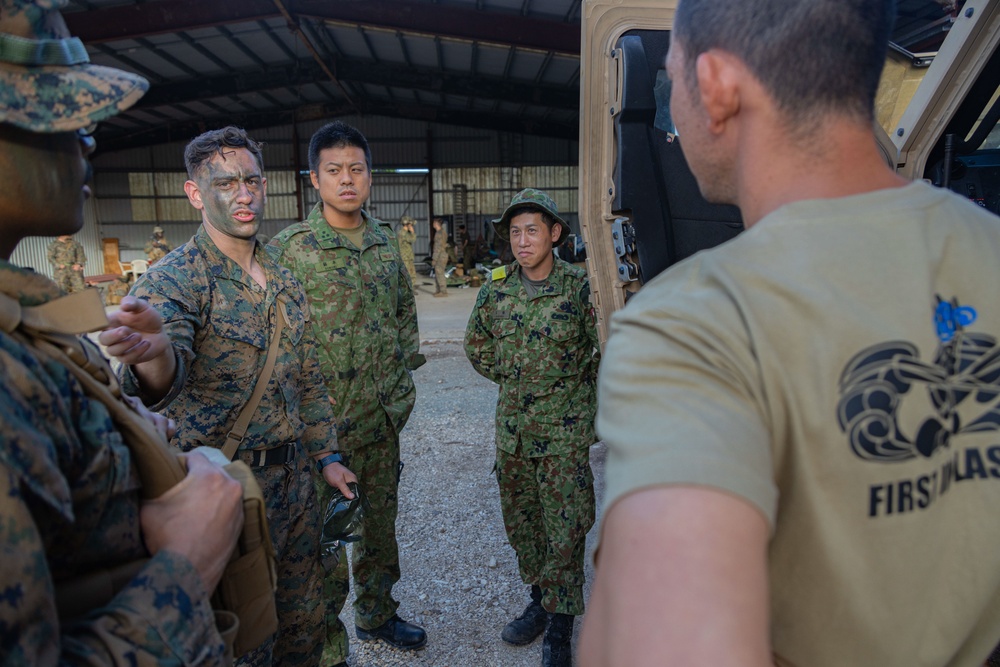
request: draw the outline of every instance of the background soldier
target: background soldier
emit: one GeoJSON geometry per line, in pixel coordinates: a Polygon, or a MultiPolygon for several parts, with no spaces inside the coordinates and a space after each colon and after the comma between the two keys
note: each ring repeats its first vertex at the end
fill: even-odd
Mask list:
{"type": "Polygon", "coordinates": [[[474,268],[475,264],[476,245],[472,241],[465,225],[461,223],[458,227],[459,246],[462,257],[463,272],[467,277],[470,271],[474,268]]]}
{"type": "MultiPolygon", "coordinates": [[[[416,393],[410,372],[425,362],[420,352],[414,296],[390,226],[372,218],[362,207],[371,189],[371,153],[366,139],[358,130],[338,120],[319,129],[311,138],[308,156],[312,183],[321,198],[306,220],[280,231],[270,242],[282,250],[279,259],[303,284],[309,299],[312,333],[319,343],[326,390],[335,407],[338,441],[361,479],[371,504],[363,523],[360,541],[354,544],[352,565],[356,592],[355,623],[359,640],[381,639],[401,649],[418,649],[426,643],[425,630],[399,618],[392,588],[401,576],[395,528],[398,506],[399,436],[414,406],[416,393]]],[[[327,577],[327,592],[334,604],[327,621],[331,630],[324,662],[346,661],[347,647],[338,613],[349,592],[346,568],[340,568],[327,577]]]]}
{"type": "Polygon", "coordinates": [[[275,664],[316,666],[320,660],[325,613],[319,552],[322,514],[317,506],[312,476],[315,460],[327,482],[352,497],[346,483],[357,480],[335,453],[336,441],[332,410],[322,385],[314,340],[307,330],[307,301],[299,283],[255,241],[267,196],[259,145],[238,128],[229,127],[197,136],[184,150],[189,179],[184,186],[190,203],[202,213],[202,224],[193,238],[142,275],[113,320],[122,325],[101,334],[101,342],[123,362],[122,375],[124,390],[177,420],[177,443],[184,451],[202,445],[222,447],[255,386],[279,321],[284,323],[272,376],[263,378],[267,388],[235,455],[252,467],[264,493],[278,567],[276,600],[279,623],[278,636],[240,659],[245,664],[264,665],[275,664]]]}
{"type": "Polygon", "coordinates": [[[151,238],[145,245],[145,252],[150,266],[163,257],[173,249],[164,236],[164,231],[160,226],[155,226],[151,238]]]}
{"type": "Polygon", "coordinates": [[[416,239],[415,226],[415,219],[409,216],[403,216],[401,220],[401,228],[397,235],[402,260],[413,285],[415,287],[417,283],[417,273],[415,268],[414,245],[416,239]]]}
{"type": "MultiPolygon", "coordinates": [[[[42,354],[6,307],[0,332],[0,606],[0,660],[6,664],[173,665],[180,663],[223,667],[226,648],[214,624],[209,595],[219,580],[243,524],[241,485],[198,454],[188,457],[186,480],[154,501],[140,502],[140,483],[127,442],[105,404],[89,395],[67,367],[42,354]],[[70,579],[151,555],[150,560],[109,600],[83,617],[61,620],[55,593],[70,579]]],[[[58,328],[58,315],[72,312],[84,294],[69,296],[46,315],[33,307],[60,299],[60,287],[40,274],[9,264],[10,255],[24,236],[72,235],[83,226],[83,202],[89,195],[87,158],[96,145],[84,129],[134,104],[149,86],[145,80],[130,73],[89,64],[82,43],[70,37],[54,1],[0,0],[0,42],[18,44],[19,50],[0,50],[0,179],[5,185],[0,202],[0,299],[17,302],[35,323],[58,328]]],[[[166,437],[173,425],[134,403],[129,403],[166,437]]],[[[93,365],[100,356],[98,349],[81,336],[93,365]]]]}
{"type": "Polygon", "coordinates": [[[441,218],[434,218],[433,225],[435,232],[433,241],[432,266],[435,276],[436,289],[434,295],[436,297],[448,297],[446,276],[448,256],[448,250],[447,233],[441,218]]]}
{"type": "Polygon", "coordinates": [[[73,239],[71,235],[61,235],[50,243],[47,250],[47,258],[54,269],[55,281],[64,292],[69,293],[82,291],[85,287],[83,276],[83,270],[87,259],[82,245],[73,239]]]}
{"type": "Polygon", "coordinates": [[[595,506],[589,448],[594,442],[595,389],[599,356],[599,345],[585,271],[554,257],[552,249],[567,237],[569,228],[551,198],[539,190],[526,189],[515,195],[501,217],[493,222],[498,237],[509,239],[518,261],[491,271],[491,281],[482,286],[465,335],[465,352],[477,372],[501,386],[496,415],[496,468],[506,532],[517,555],[522,580],[531,586],[531,601],[523,613],[504,628],[501,637],[513,645],[528,644],[544,630],[543,662],[545,666],[570,667],[574,616],[583,614],[584,555],[586,534],[594,522],[595,506]]]}

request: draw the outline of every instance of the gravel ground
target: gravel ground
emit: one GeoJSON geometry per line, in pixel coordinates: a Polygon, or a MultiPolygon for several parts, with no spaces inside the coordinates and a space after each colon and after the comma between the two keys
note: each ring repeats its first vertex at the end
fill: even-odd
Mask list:
{"type": "MultiPolygon", "coordinates": [[[[460,339],[477,294],[475,289],[451,289],[449,299],[430,299],[429,285],[418,286],[417,301],[423,351],[429,362],[413,374],[417,389],[417,405],[400,439],[404,467],[400,487],[400,510],[397,525],[402,577],[393,592],[401,602],[399,616],[424,626],[429,636],[426,647],[417,651],[399,651],[382,642],[358,642],[355,637],[352,612],[353,592],[341,616],[350,632],[352,667],[395,665],[432,665],[438,667],[503,667],[538,666],[541,661],[541,638],[527,646],[513,648],[499,639],[503,626],[522,611],[528,600],[528,590],[518,575],[515,553],[505,538],[495,477],[491,473],[494,457],[494,417],[498,387],[475,373],[465,357],[460,339]]],[[[604,448],[599,443],[590,450],[599,499],[603,483],[604,448]]],[[[587,595],[593,576],[590,560],[594,530],[588,538],[587,595]]],[[[574,642],[581,627],[578,619],[574,642]]]]}

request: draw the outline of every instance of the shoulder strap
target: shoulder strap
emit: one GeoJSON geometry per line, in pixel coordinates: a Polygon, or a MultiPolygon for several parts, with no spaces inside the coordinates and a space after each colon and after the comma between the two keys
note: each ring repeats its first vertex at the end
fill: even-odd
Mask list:
{"type": "Polygon", "coordinates": [[[277,299],[274,304],[278,312],[275,329],[271,339],[264,367],[257,380],[251,397],[242,410],[232,429],[227,435],[222,451],[228,460],[232,460],[235,455],[239,445],[242,441],[265,390],[274,367],[281,336],[283,325],[289,326],[283,300],[277,299]]]}
{"type": "Polygon", "coordinates": [[[105,405],[132,453],[134,462],[142,483],[142,493],[145,498],[157,498],[184,478],[185,471],[176,453],[158,431],[123,398],[117,379],[108,362],[93,343],[76,335],[101,329],[107,325],[107,318],[97,290],[89,289],[55,299],[37,307],[23,307],[12,298],[0,292],[0,327],[39,353],[60,363],[78,380],[87,395],[105,405]]]}

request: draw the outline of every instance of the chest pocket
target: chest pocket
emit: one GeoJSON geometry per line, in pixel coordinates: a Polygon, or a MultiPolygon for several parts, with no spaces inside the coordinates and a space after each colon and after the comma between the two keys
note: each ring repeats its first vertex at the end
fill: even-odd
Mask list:
{"type": "Polygon", "coordinates": [[[211,315],[211,324],[206,335],[198,343],[198,355],[194,371],[200,375],[204,375],[211,384],[220,384],[240,382],[257,375],[257,361],[262,350],[267,350],[269,329],[256,314],[234,309],[214,309],[211,315]]]}

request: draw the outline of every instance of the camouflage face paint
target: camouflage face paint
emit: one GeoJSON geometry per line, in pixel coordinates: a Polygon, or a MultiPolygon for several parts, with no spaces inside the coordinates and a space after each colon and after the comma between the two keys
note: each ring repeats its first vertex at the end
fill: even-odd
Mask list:
{"type": "Polygon", "coordinates": [[[252,238],[258,231],[266,201],[266,181],[255,158],[247,149],[225,149],[223,155],[217,155],[203,165],[195,180],[198,190],[204,220],[215,229],[231,237],[242,239],[252,238]]]}

